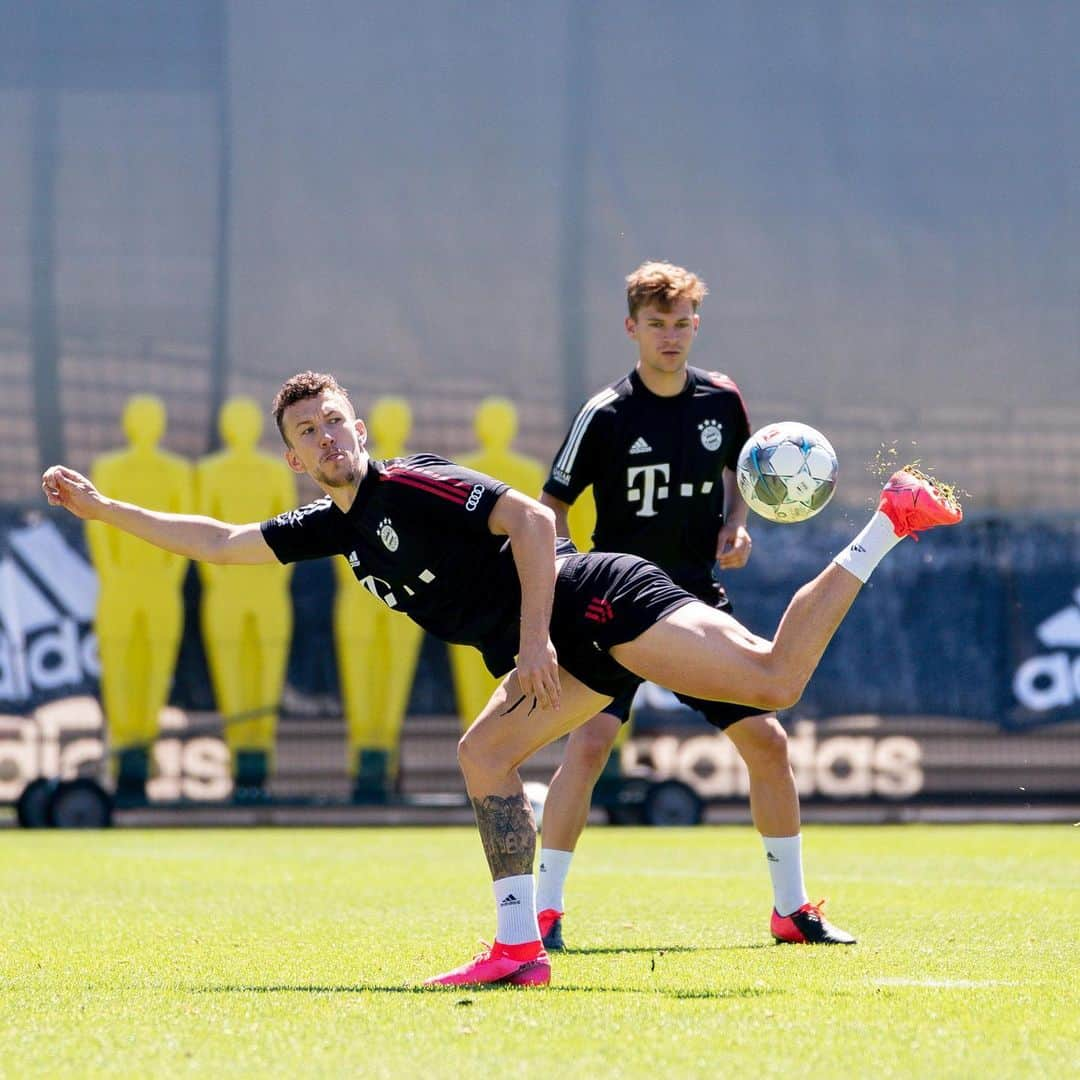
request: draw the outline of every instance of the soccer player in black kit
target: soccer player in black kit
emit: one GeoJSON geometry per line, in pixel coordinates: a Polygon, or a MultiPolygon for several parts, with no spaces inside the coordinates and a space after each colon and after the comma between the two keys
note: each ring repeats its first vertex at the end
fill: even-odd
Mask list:
{"type": "Polygon", "coordinates": [[[225,564],[250,564],[344,555],[362,586],[439,637],[478,646],[493,671],[506,675],[459,744],[458,756],[492,877],[497,915],[497,937],[487,952],[459,968],[427,980],[429,986],[545,984],[551,967],[540,938],[532,882],[537,829],[516,768],[536,750],[579,726],[642,678],[710,700],[737,700],[757,708],[784,708],[798,699],[833,634],[878,561],[905,535],[962,518],[959,507],[925,478],[901,470],[890,479],[871,521],[819,576],[796,592],[772,641],[755,636],[729,616],[698,601],[645,559],[625,554],[559,554],[552,510],[491,478],[428,454],[373,462],[365,451],[366,428],[334,377],[306,371],[286,381],[275,398],[274,411],[290,468],[313,478],[326,496],[306,506],[260,523],[232,524],[205,517],[159,512],[111,499],[73,469],[52,465],[41,478],[46,499],[81,518],[98,520],[187,558],[225,564]]]}
{"type": "MultiPolygon", "coordinates": [[[[645,262],[627,277],[625,330],[639,352],[634,370],[590,397],[577,414],[555,459],[540,501],[555,510],[557,532],[568,536],[568,508],[591,483],[597,508],[594,550],[630,552],[647,558],[698,599],[723,611],[732,611],[727,594],[714,578],[714,567],[727,571],[744,566],[751,552],[746,507],[734,478],[738,455],[750,434],[748,415],[736,384],[726,375],[688,366],[707,286],[694,273],[666,262],[645,262]]],[[[730,737],[749,770],[751,816],[764,841],[774,897],[770,928],[776,941],[851,944],[854,938],[822,918],[821,903],[811,904],[803,881],[799,799],[789,758],[786,733],[775,717],[737,704],[701,701],[682,695],[683,700],[730,737]]],[[[563,887],[577,843],[587,821],[592,790],[633,703],[629,693],[570,735],[563,762],[552,780],[545,806],[537,901],[540,927],[547,949],[562,949],[563,887]]]]}

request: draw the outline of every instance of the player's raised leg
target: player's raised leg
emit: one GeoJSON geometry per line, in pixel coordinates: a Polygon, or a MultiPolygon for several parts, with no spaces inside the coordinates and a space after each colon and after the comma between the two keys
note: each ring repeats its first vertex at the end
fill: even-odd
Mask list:
{"type": "Polygon", "coordinates": [[[831,639],[863,583],[834,563],[795,594],[772,641],[751,635],[730,616],[700,602],[691,603],[672,612],[631,641],[612,647],[611,654],[620,664],[636,674],[681,693],[710,700],[727,701],[769,711],[788,708],[798,700],[831,639]]]}
{"type": "Polygon", "coordinates": [[[730,617],[701,603],[689,604],[673,612],[634,639],[611,649],[611,655],[622,665],[637,674],[675,690],[705,699],[730,701],[772,711],[791,707],[800,697],[827,646],[861,588],[883,556],[904,537],[938,526],[956,524],[963,518],[960,507],[950,490],[914,470],[907,469],[896,472],[884,487],[878,510],[860,534],[820,575],[797,591],[783,616],[772,642],[755,636],[730,617]]]}
{"type": "Polygon", "coordinates": [[[560,668],[561,704],[558,710],[542,709],[521,693],[515,673],[508,676],[496,690],[484,711],[459,741],[459,759],[493,881],[497,918],[497,937],[488,951],[460,968],[428,980],[426,985],[445,986],[496,984],[531,985],[548,983],[551,968],[540,938],[535,909],[533,867],[536,844],[536,825],[517,767],[539,749],[568,732],[602,709],[611,699],[592,690],[560,668]]]}

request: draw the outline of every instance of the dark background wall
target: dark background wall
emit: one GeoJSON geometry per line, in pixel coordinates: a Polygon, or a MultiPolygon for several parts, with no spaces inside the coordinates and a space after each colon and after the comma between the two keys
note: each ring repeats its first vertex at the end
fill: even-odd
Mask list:
{"type": "Polygon", "coordinates": [[[33,499],[38,461],[33,380],[53,356],[59,404],[53,442],[78,466],[119,440],[117,417],[128,392],[153,388],[170,401],[170,445],[193,456],[208,448],[220,394],[245,390],[266,399],[281,378],[304,365],[336,369],[364,401],[385,392],[406,393],[417,410],[413,443],[455,453],[471,445],[471,407],[482,392],[510,393],[523,407],[523,446],[547,459],[579,394],[621,373],[634,359],[622,333],[622,277],[643,258],[666,257],[697,269],[712,286],[695,358],[738,378],[757,420],[803,417],[829,432],[846,467],[840,499],[860,504],[871,486],[864,467],[884,441],[953,475],[982,507],[1080,508],[1080,275],[1076,254],[1080,8],[1065,2],[910,4],[695,2],[663,11],[637,0],[526,5],[491,2],[368,5],[336,0],[202,0],[193,4],[0,0],[0,368],[13,389],[0,409],[9,438],[0,449],[0,498],[33,499]]]}

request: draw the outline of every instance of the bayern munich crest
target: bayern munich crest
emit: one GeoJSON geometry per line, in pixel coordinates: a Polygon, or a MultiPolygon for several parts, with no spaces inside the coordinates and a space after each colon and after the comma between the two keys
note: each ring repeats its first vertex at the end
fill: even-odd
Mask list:
{"type": "Polygon", "coordinates": [[[698,425],[702,444],[706,450],[714,452],[721,448],[723,439],[721,422],[712,419],[707,419],[698,425]]]}
{"type": "Polygon", "coordinates": [[[398,549],[399,543],[399,538],[389,519],[384,519],[380,524],[378,530],[378,534],[381,541],[390,552],[394,552],[398,549]]]}

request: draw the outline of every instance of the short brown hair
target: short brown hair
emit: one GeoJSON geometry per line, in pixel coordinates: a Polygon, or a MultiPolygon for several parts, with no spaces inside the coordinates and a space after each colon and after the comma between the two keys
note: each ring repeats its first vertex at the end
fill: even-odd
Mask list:
{"type": "Polygon", "coordinates": [[[279,431],[287,446],[292,446],[283,428],[283,413],[291,404],[317,396],[325,391],[330,391],[339,395],[353,408],[348,392],[339,384],[333,375],[309,370],[295,374],[284,382],[275,395],[272,405],[272,413],[279,431]]]}
{"type": "Polygon", "coordinates": [[[707,286],[698,276],[682,267],[663,261],[645,261],[626,278],[628,311],[631,318],[636,318],[638,310],[644,306],[653,305],[666,312],[679,300],[690,299],[695,313],[708,291],[707,286]]]}

